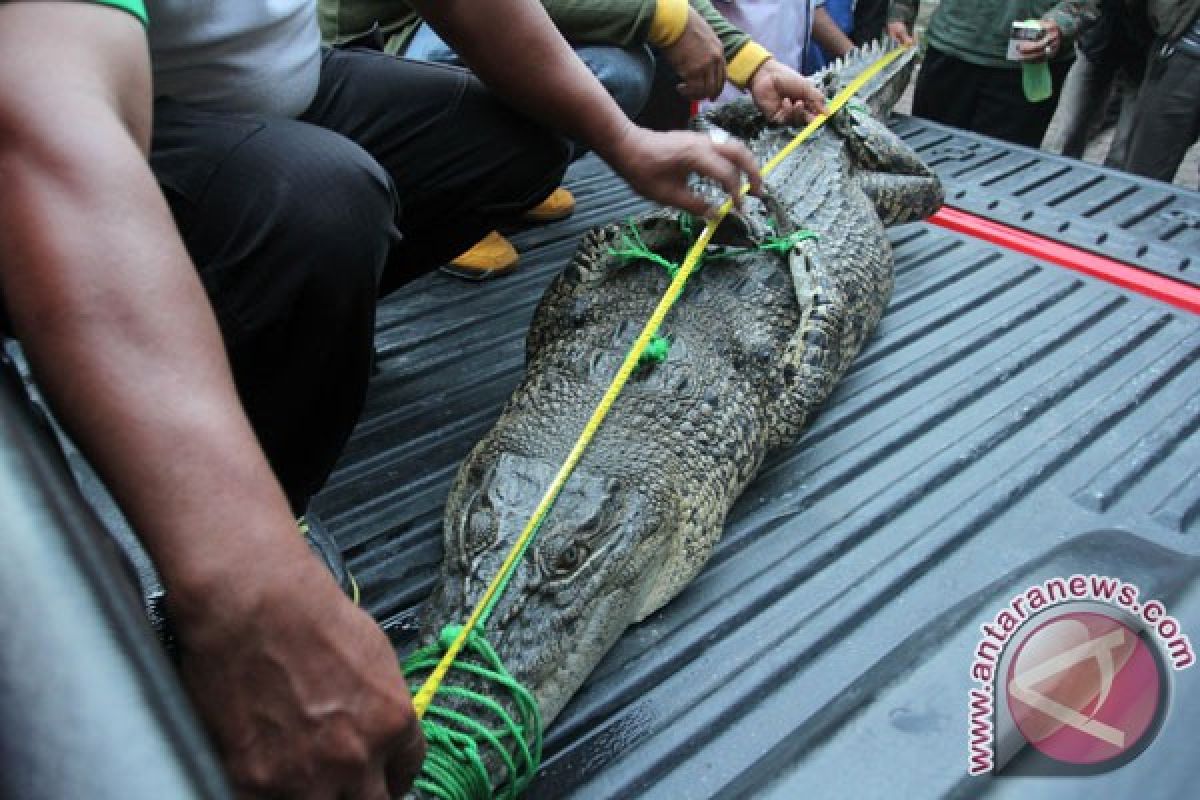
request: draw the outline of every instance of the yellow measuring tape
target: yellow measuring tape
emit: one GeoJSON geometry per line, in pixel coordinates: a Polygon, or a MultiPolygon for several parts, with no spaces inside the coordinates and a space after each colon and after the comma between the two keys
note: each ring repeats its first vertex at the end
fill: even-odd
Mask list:
{"type": "MultiPolygon", "coordinates": [[[[733,207],[733,197],[723,203],[696,240],[660,301],[638,337],[565,461],[542,498],[534,513],[494,578],[440,661],[413,700],[413,706],[418,718],[423,717],[439,687],[470,634],[520,556],[529,540],[541,524],[638,363],[641,356],[679,296],[721,221],[733,207]]],[[[844,105],[873,77],[909,48],[904,45],[891,51],[867,69],[829,102],[825,113],[813,119],[782,149],[763,166],[761,174],[767,175],[844,105]]],[[[744,195],[750,188],[748,184],[741,187],[737,196],[744,195]]]]}

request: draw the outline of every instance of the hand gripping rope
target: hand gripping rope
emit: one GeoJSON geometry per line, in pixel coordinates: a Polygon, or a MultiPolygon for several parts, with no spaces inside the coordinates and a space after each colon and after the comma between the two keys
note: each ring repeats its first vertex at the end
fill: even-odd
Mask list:
{"type": "MultiPolygon", "coordinates": [[[[509,772],[502,798],[516,798],[532,781],[540,760],[541,722],[536,699],[507,672],[496,653],[476,629],[485,626],[495,605],[573,471],[628,380],[653,342],[653,352],[664,346],[656,333],[699,263],[718,226],[733,207],[734,198],[728,198],[707,223],[676,270],[670,269],[672,280],[517,541],[467,620],[460,626],[446,626],[436,642],[412,654],[403,665],[407,676],[433,668],[416,692],[413,705],[429,743],[429,757],[415,786],[435,796],[455,800],[490,796],[492,791],[489,775],[479,750],[480,745],[493,748],[509,772]],[[447,687],[446,694],[468,700],[501,721],[500,729],[492,729],[458,712],[431,705],[451,666],[509,690],[521,719],[515,722],[496,701],[461,687],[447,687]],[[465,647],[476,659],[469,663],[454,664],[465,647]],[[519,758],[515,762],[504,745],[505,738],[515,743],[519,758]],[[455,730],[426,717],[427,713],[470,731],[455,730]],[[525,731],[533,732],[533,747],[526,747],[525,731]]],[[[763,166],[761,172],[765,177],[850,100],[866,83],[909,48],[899,46],[874,63],[829,102],[825,113],[814,118],[783,148],[763,166]]],[[[749,191],[749,185],[740,187],[738,198],[749,191]]]]}

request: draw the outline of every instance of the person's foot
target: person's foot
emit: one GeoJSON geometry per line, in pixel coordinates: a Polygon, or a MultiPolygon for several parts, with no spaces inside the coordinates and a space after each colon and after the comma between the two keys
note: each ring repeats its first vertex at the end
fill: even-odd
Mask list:
{"type": "Polygon", "coordinates": [[[511,243],[497,231],[492,231],[463,254],[454,259],[442,269],[448,273],[471,280],[483,280],[505,274],[515,269],[519,261],[519,255],[511,243]]]}
{"type": "Polygon", "coordinates": [[[345,563],[339,547],[319,516],[310,512],[297,519],[297,526],[304,537],[311,551],[317,556],[330,572],[341,589],[355,604],[359,604],[359,587],[345,563]]]}
{"type": "Polygon", "coordinates": [[[543,223],[561,220],[570,216],[575,208],[575,200],[571,192],[565,188],[559,187],[552,192],[547,198],[535,207],[524,213],[523,219],[530,222],[543,223]]]}
{"type": "MultiPolygon", "coordinates": [[[[509,240],[498,232],[492,231],[468,250],[454,259],[443,269],[448,273],[471,280],[483,280],[505,274],[515,269],[519,262],[519,254],[509,240]]],[[[566,188],[558,187],[545,200],[522,215],[523,221],[535,223],[547,223],[565,219],[573,213],[575,206],[575,198],[566,188]]]]}

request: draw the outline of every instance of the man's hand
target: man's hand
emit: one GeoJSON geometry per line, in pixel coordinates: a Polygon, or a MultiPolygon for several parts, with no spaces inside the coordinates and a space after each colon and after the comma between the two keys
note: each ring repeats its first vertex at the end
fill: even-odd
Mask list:
{"type": "Polygon", "coordinates": [[[1039,21],[1044,34],[1038,39],[1030,42],[1018,43],[1017,48],[1020,54],[1022,62],[1036,63],[1048,60],[1057,54],[1062,44],[1062,35],[1057,23],[1052,19],[1046,18],[1039,21]]]}
{"type": "Polygon", "coordinates": [[[682,132],[656,133],[634,126],[561,37],[541,5],[531,0],[495,0],[447,3],[434,0],[412,0],[418,11],[459,53],[476,74],[516,108],[589,146],[631,184],[636,191],[655,201],[700,214],[708,212],[706,204],[689,190],[686,178],[693,172],[714,179],[735,197],[746,174],[755,192],[760,190],[761,178],[753,157],[745,147],[736,143],[716,144],[701,134],[682,132]],[[495,19],[505,19],[504,36],[496,35],[495,19]]]}
{"type": "Polygon", "coordinates": [[[809,80],[772,57],[766,61],[754,72],[747,87],[758,109],[774,124],[804,124],[825,111],[825,96],[809,80]]]}
{"type": "Polygon", "coordinates": [[[296,550],[245,572],[240,585],[222,587],[204,602],[195,596],[171,606],[180,640],[182,676],[199,713],[213,737],[240,796],[372,800],[384,800],[405,792],[420,767],[426,749],[406,686],[389,641],[368,615],[351,605],[295,533],[296,550]]]}
{"type": "Polygon", "coordinates": [[[686,26],[683,33],[675,43],[663,49],[664,56],[684,81],[676,87],[682,95],[690,100],[715,99],[723,89],[725,82],[725,62],[722,44],[717,35],[700,14],[689,6],[686,26]]]}
{"type": "Polygon", "coordinates": [[[910,45],[914,44],[914,40],[910,32],[909,26],[903,22],[896,20],[888,23],[886,29],[890,37],[901,45],[910,45]]]}
{"type": "Polygon", "coordinates": [[[715,142],[703,134],[682,131],[654,132],[630,124],[619,144],[606,158],[638,193],[652,200],[678,208],[700,216],[708,216],[713,210],[702,199],[689,190],[687,180],[692,173],[715,180],[738,203],[740,188],[748,180],[753,194],[761,191],[761,176],[753,155],[739,142],[715,142]]]}

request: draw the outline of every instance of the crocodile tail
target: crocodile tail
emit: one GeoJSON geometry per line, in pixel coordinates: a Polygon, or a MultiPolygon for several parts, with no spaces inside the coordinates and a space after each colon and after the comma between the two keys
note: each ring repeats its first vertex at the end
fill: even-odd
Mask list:
{"type": "MultiPolygon", "coordinates": [[[[692,121],[692,128],[704,133],[718,129],[743,141],[761,162],[771,158],[788,140],[784,138],[760,135],[771,126],[748,97],[743,97],[705,111],[692,121]]],[[[859,90],[857,97],[877,119],[885,120],[906,87],[916,63],[916,49],[909,49],[880,70],[859,90]]],[[[887,36],[855,48],[809,78],[831,99],[875,63],[900,46],[887,36]]]]}
{"type": "MultiPolygon", "coordinates": [[[[873,64],[900,45],[885,35],[878,39],[855,48],[812,75],[810,79],[831,98],[848,85],[873,64]]],[[[915,48],[910,49],[872,77],[858,93],[858,98],[868,106],[874,116],[885,120],[904,91],[917,62],[917,52],[915,48]]]]}

